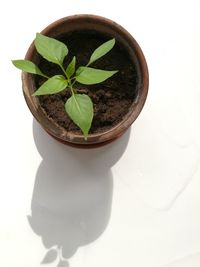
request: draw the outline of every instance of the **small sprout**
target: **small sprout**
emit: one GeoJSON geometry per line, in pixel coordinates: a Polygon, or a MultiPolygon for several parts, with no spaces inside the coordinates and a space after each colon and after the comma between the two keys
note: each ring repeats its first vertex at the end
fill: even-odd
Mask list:
{"type": "Polygon", "coordinates": [[[96,69],[88,66],[109,52],[115,46],[115,39],[112,39],[104,43],[94,50],[86,66],[80,66],[76,69],[76,57],[74,56],[65,70],[63,62],[68,53],[68,49],[65,44],[53,38],[47,37],[37,32],[35,42],[35,46],[37,51],[42,57],[48,61],[59,65],[64,75],[56,75],[52,77],[49,77],[45,74],[32,62],[28,60],[13,60],[12,62],[14,66],[23,71],[45,77],[47,79],[33,94],[33,96],[48,95],[55,94],[67,89],[69,89],[71,93],[71,97],[65,102],[65,111],[71,119],[81,130],[84,136],[85,140],[87,140],[88,135],[92,122],[94,114],[92,99],[86,94],[79,94],[74,87],[76,82],[87,85],[97,84],[102,82],[109,78],[119,71],[115,70],[111,71],[96,69]]]}

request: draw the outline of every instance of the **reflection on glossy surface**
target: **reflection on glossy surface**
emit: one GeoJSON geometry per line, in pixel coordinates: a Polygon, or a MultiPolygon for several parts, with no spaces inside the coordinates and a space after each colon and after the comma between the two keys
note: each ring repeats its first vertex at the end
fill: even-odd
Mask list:
{"type": "Polygon", "coordinates": [[[178,260],[174,261],[169,264],[163,267],[199,267],[200,257],[200,253],[196,253],[196,254],[189,255],[182,258],[178,260]]]}
{"type": "Polygon", "coordinates": [[[130,142],[132,146],[131,154],[132,156],[131,160],[132,164],[129,168],[133,177],[138,177],[137,184],[133,184],[132,178],[127,176],[122,178],[139,197],[152,208],[159,210],[169,210],[186,189],[192,180],[199,168],[200,164],[200,150],[193,140],[190,136],[190,132],[177,130],[179,132],[180,140],[174,138],[172,130],[170,133],[169,129],[164,129],[160,126],[160,122],[156,118],[156,116],[152,122],[148,117],[143,117],[143,121],[140,128],[140,121],[138,121],[137,126],[139,126],[134,133],[134,142],[130,142]]]}
{"type": "Polygon", "coordinates": [[[76,252],[78,248],[94,241],[103,233],[108,223],[111,211],[113,184],[113,180],[112,173],[110,169],[119,159],[123,153],[127,145],[130,133],[129,132],[112,144],[102,148],[87,150],[83,150],[67,147],[57,142],[50,137],[34,122],[33,125],[33,132],[36,145],[43,158],[36,175],[35,185],[33,192],[31,208],[32,213],[28,218],[30,224],[34,232],[41,237],[44,245],[48,250],[46,255],[41,263],[50,263],[54,261],[59,261],[58,266],[69,266],[68,260],[76,252]]]}

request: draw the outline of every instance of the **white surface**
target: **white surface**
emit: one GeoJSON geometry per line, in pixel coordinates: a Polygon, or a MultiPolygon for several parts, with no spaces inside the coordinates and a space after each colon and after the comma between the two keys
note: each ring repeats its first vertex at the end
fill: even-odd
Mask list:
{"type": "Polygon", "coordinates": [[[102,266],[117,267],[200,267],[200,167],[200,66],[200,0],[175,0],[161,1],[155,0],[125,1],[103,0],[99,1],[85,0],[68,1],[64,0],[50,1],[14,1],[7,0],[0,4],[1,40],[0,44],[1,48],[1,127],[0,224],[0,266],[9,267],[37,267],[42,261],[49,262],[46,266],[73,267],[98,267],[102,266]],[[22,58],[36,33],[55,20],[76,13],[89,13],[102,15],[114,20],[126,28],[136,39],[142,47],[149,67],[150,79],[149,95],[144,110],[130,131],[118,141],[104,148],[86,151],[81,151],[58,144],[44,133],[33,119],[25,104],[21,90],[20,72],[12,66],[10,60],[22,58]],[[67,261],[62,261],[58,266],[61,250],[67,261]]]}

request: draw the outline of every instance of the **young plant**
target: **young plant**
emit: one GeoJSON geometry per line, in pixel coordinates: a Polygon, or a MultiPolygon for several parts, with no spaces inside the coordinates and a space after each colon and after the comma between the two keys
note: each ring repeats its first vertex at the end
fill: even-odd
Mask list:
{"type": "Polygon", "coordinates": [[[87,95],[78,93],[78,90],[74,86],[77,82],[81,84],[88,85],[97,84],[103,82],[119,71],[116,70],[112,71],[97,69],[90,67],[91,64],[109,52],[115,44],[115,39],[112,39],[99,46],[92,54],[86,66],[80,66],[76,69],[76,56],[73,57],[67,68],[64,67],[63,62],[68,53],[68,49],[65,44],[53,38],[47,37],[37,32],[35,42],[35,46],[38,53],[45,59],[50,62],[57,64],[61,68],[63,75],[58,74],[52,77],[49,77],[40,70],[39,67],[29,60],[13,60],[12,63],[19,69],[26,72],[42,76],[47,79],[33,94],[33,96],[48,95],[55,94],[67,89],[71,91],[71,97],[65,102],[65,111],[71,119],[82,131],[86,140],[92,123],[94,113],[92,99],[87,95]]]}

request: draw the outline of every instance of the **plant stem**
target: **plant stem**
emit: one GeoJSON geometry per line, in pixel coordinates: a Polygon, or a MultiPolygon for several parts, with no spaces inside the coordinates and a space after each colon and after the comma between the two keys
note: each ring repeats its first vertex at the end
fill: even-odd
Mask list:
{"type": "Polygon", "coordinates": [[[88,62],[85,67],[87,67],[92,63],[88,62]]]}
{"type": "Polygon", "coordinates": [[[71,77],[73,78],[68,77],[67,73],[65,71],[64,66],[63,68],[62,64],[59,64],[60,67],[63,72],[69,83],[69,87],[71,91],[71,93],[73,96],[75,92],[76,94],[76,91],[73,87],[73,86],[76,82],[76,77],[71,77]],[[74,80],[72,83],[71,80],[74,79],[74,80]]]}
{"type": "Polygon", "coordinates": [[[65,76],[68,80],[69,82],[69,78],[68,78],[64,68],[61,63],[60,65],[59,63],[59,65],[63,72],[65,76]]]}
{"type": "Polygon", "coordinates": [[[74,80],[71,85],[73,86],[76,82],[76,80],[74,80]]]}
{"type": "Polygon", "coordinates": [[[74,95],[74,90],[72,86],[71,80],[69,78],[69,87],[71,91],[71,94],[74,95]]]}
{"type": "Polygon", "coordinates": [[[45,78],[49,79],[51,77],[48,77],[48,76],[44,74],[41,74],[39,75],[45,78]]]}

